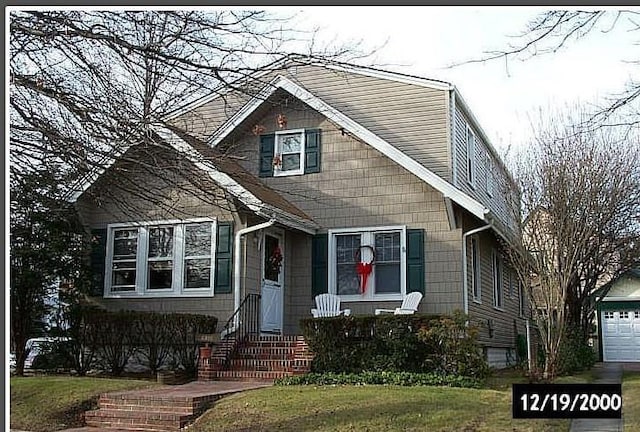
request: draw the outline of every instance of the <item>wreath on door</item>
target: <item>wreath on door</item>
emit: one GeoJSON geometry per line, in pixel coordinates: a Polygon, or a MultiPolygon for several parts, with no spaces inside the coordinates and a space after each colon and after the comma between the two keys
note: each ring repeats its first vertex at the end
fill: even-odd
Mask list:
{"type": "Polygon", "coordinates": [[[360,288],[361,294],[364,294],[366,290],[367,282],[369,276],[372,272],[375,259],[375,249],[371,246],[367,245],[363,245],[358,248],[355,253],[356,269],[357,274],[361,277],[361,286],[360,288]],[[361,249],[369,249],[371,252],[371,261],[367,262],[361,262],[361,249]]]}
{"type": "Polygon", "coordinates": [[[280,271],[280,270],[283,258],[281,251],[279,246],[276,246],[273,250],[269,258],[268,259],[268,263],[270,266],[272,271],[279,275],[280,271]]]}

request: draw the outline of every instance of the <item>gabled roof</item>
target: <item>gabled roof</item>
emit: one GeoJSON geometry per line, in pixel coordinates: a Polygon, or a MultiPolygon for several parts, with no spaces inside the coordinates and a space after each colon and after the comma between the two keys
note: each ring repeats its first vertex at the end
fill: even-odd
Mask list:
{"type": "Polygon", "coordinates": [[[478,218],[486,221],[489,211],[486,207],[451,184],[386,141],[360,124],[331,106],[302,87],[283,76],[279,75],[270,82],[259,94],[254,97],[216,130],[209,140],[209,144],[215,147],[227,137],[276,91],[282,89],[303,102],[337,125],[382,153],[443,194],[444,197],[452,200],[478,218]]]}
{"type": "Polygon", "coordinates": [[[237,199],[248,208],[258,215],[275,220],[286,226],[310,233],[315,233],[318,226],[308,215],[285,199],[279,194],[261,182],[237,163],[201,141],[176,128],[160,124],[156,124],[151,127],[159,137],[204,172],[217,184],[237,199]]]}
{"type": "MultiPolygon", "coordinates": [[[[306,214],[248,172],[240,165],[205,143],[176,128],[160,124],[155,124],[150,127],[155,134],[155,139],[166,143],[210,177],[219,186],[256,214],[269,219],[273,219],[286,226],[313,234],[319,226],[306,214]]],[[[85,179],[83,183],[76,186],[75,191],[69,196],[69,201],[74,202],[115,162],[114,158],[109,164],[85,179]]]]}

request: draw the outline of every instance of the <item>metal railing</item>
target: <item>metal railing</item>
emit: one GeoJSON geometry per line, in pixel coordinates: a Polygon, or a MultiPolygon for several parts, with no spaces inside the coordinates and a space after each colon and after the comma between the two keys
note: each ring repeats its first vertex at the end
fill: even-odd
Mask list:
{"type": "Polygon", "coordinates": [[[230,348],[226,356],[227,364],[232,356],[242,344],[246,342],[249,336],[260,333],[260,304],[261,294],[249,293],[243,300],[238,308],[225,324],[223,333],[226,346],[230,348]]]}

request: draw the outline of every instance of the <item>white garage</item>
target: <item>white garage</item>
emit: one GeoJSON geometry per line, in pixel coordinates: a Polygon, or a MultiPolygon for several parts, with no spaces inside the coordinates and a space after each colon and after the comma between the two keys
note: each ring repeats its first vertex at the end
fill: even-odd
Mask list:
{"type": "Polygon", "coordinates": [[[632,270],[614,281],[610,284],[608,292],[599,304],[598,309],[602,359],[606,362],[640,362],[640,270],[632,270]]]}
{"type": "Polygon", "coordinates": [[[617,361],[621,362],[640,361],[640,309],[636,310],[624,310],[606,310],[602,312],[602,333],[603,355],[603,361],[617,361]]]}

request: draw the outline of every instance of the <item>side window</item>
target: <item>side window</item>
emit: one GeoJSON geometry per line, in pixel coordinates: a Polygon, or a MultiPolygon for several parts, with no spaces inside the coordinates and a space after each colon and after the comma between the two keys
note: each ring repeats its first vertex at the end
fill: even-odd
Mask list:
{"type": "Polygon", "coordinates": [[[470,185],[475,186],[476,169],[475,162],[475,135],[469,126],[467,124],[467,171],[467,178],[470,185]]]}
{"type": "Polygon", "coordinates": [[[498,251],[494,249],[492,256],[493,283],[494,293],[494,307],[499,308],[503,307],[503,289],[502,266],[502,262],[501,257],[498,251]]]}
{"type": "Polygon", "coordinates": [[[471,263],[472,267],[471,272],[471,284],[473,292],[473,300],[480,302],[481,300],[481,279],[480,260],[478,238],[474,236],[475,237],[471,237],[471,263]]]}

